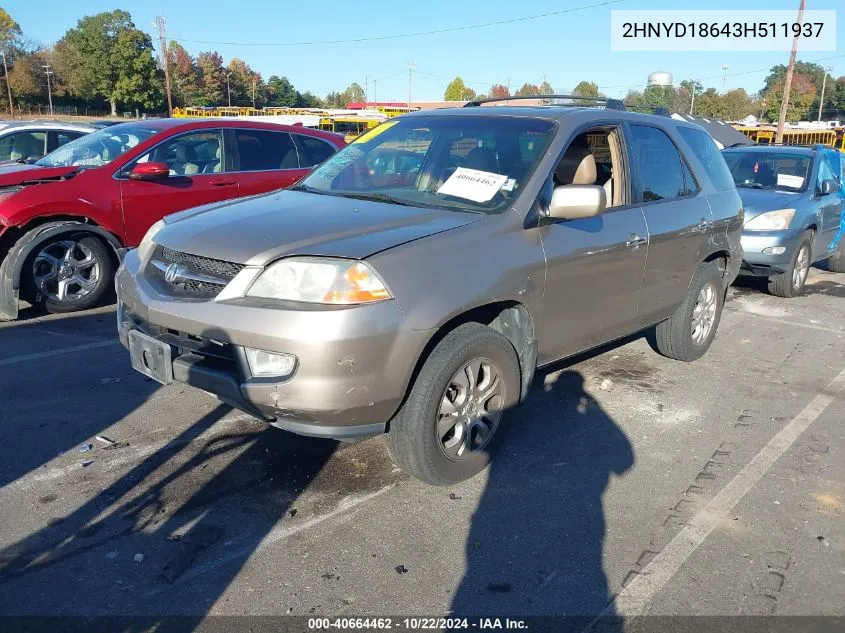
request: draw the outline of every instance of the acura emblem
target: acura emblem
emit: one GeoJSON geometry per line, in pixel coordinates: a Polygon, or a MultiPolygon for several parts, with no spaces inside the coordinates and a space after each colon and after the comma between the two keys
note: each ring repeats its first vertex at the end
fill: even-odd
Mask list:
{"type": "Polygon", "coordinates": [[[164,279],[169,283],[177,283],[182,281],[187,271],[186,267],[180,264],[172,263],[166,269],[164,273],[164,279]]]}

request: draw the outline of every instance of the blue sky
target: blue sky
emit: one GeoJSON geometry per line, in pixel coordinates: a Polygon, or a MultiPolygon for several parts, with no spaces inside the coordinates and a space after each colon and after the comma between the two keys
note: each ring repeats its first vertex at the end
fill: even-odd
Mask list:
{"type": "MultiPolygon", "coordinates": [[[[745,2],[717,0],[627,0],[571,13],[503,25],[419,37],[330,45],[298,46],[274,46],[266,44],[373,37],[492,22],[597,3],[603,0],[532,0],[520,3],[509,0],[425,0],[421,2],[351,2],[347,0],[234,2],[228,1],[179,2],[156,0],[128,3],[99,0],[68,2],[64,0],[8,0],[2,4],[30,38],[46,44],[55,41],[83,15],[120,8],[130,11],[137,26],[151,33],[153,16],[162,15],[167,19],[169,37],[179,40],[192,54],[216,48],[226,60],[240,56],[267,79],[271,74],[286,75],[300,91],[309,90],[319,96],[369,78],[368,93],[380,101],[408,99],[408,63],[413,61],[412,99],[441,100],[446,83],[458,74],[477,92],[486,92],[492,82],[509,83],[513,92],[525,82],[540,83],[544,77],[560,92],[570,91],[581,79],[597,82],[605,94],[616,98],[631,88],[642,88],[650,71],[665,70],[674,74],[675,82],[692,77],[704,78],[701,83],[722,89],[722,65],[728,65],[727,89],[742,87],[752,93],[759,89],[770,65],[787,62],[788,52],[678,53],[614,53],[610,51],[610,10],[615,9],[760,9],[760,21],[767,21],[766,12],[775,9],[797,10],[798,0],[752,0],[745,2]]],[[[834,76],[845,76],[845,7],[840,0],[807,0],[808,9],[841,9],[837,18],[837,52],[799,52],[799,58],[834,66],[834,76]]]]}

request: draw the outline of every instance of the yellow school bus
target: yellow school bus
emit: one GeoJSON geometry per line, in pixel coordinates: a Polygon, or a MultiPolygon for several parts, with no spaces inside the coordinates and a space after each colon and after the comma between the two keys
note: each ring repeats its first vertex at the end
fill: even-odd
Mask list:
{"type": "Polygon", "coordinates": [[[376,119],[370,119],[353,116],[334,116],[330,117],[321,117],[318,129],[343,134],[346,142],[350,142],[363,133],[377,126],[381,122],[376,119]]]}
{"type": "MultiPolygon", "coordinates": [[[[784,129],[782,143],[788,145],[813,145],[820,144],[832,147],[837,147],[837,132],[832,130],[784,129]]],[[[776,129],[767,127],[737,127],[736,129],[758,144],[774,144],[776,135],[776,129]]]]}

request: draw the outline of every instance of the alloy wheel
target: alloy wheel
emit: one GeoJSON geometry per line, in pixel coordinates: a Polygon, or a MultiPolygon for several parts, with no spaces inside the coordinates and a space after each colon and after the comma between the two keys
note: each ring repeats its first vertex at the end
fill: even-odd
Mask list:
{"type": "Polygon", "coordinates": [[[438,441],[441,449],[448,458],[454,460],[466,459],[485,448],[498,426],[502,416],[506,393],[501,371],[492,361],[486,358],[476,358],[466,363],[452,376],[441,398],[436,427],[438,441]]]}
{"type": "Polygon", "coordinates": [[[73,302],[86,296],[96,288],[100,279],[101,266],[99,261],[91,249],[81,242],[71,239],[48,243],[38,254],[33,261],[33,277],[37,290],[50,300],[58,302],[73,302]]]}
{"type": "Polygon", "coordinates": [[[794,290],[799,290],[804,284],[809,272],[810,263],[809,251],[806,245],[801,247],[796,257],[795,264],[793,268],[792,281],[794,290]]]}
{"type": "Polygon", "coordinates": [[[711,332],[715,322],[717,306],[717,294],[716,289],[713,283],[707,283],[700,291],[693,312],[691,327],[691,333],[693,342],[697,345],[704,343],[711,332]]]}

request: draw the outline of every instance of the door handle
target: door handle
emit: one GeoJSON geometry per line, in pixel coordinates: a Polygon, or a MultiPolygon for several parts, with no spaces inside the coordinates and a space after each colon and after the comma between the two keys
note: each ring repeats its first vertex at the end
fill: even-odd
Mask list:
{"type": "Polygon", "coordinates": [[[234,185],[236,181],[233,179],[216,179],[209,181],[209,184],[213,186],[225,186],[234,185]]]}
{"type": "Polygon", "coordinates": [[[626,246],[632,248],[637,248],[642,245],[646,244],[649,240],[646,238],[641,238],[637,233],[631,233],[627,242],[626,241],[626,246]]]}

